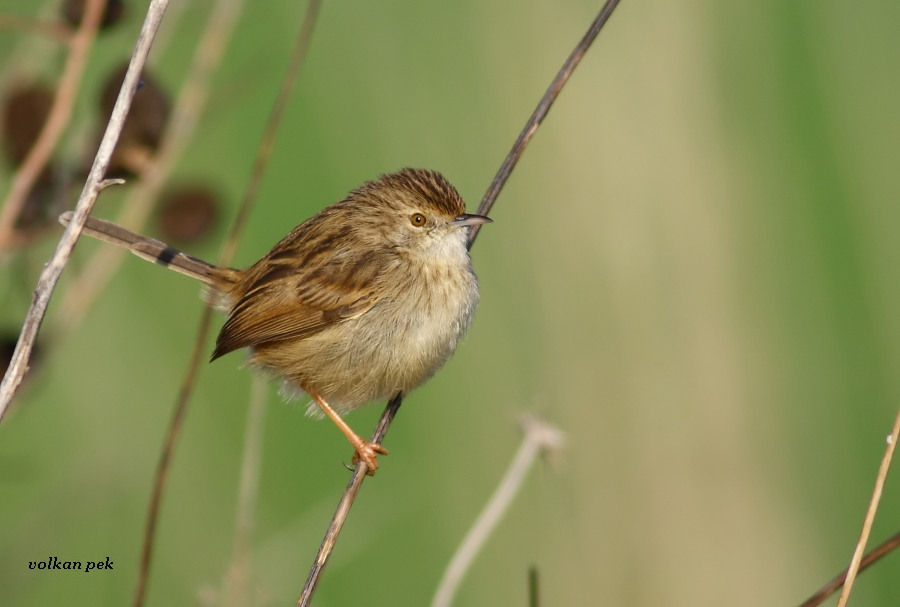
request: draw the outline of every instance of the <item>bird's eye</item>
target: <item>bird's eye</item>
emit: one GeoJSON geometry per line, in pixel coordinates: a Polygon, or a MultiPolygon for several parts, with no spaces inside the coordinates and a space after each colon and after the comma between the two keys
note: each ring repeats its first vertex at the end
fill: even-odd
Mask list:
{"type": "Polygon", "coordinates": [[[419,213],[415,213],[410,216],[410,220],[411,224],[415,227],[421,227],[425,225],[427,220],[423,214],[419,213]]]}

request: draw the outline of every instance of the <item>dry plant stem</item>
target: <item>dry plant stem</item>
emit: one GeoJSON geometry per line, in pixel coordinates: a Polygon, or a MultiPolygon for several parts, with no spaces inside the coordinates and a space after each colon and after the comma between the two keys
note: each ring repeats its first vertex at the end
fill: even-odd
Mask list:
{"type": "Polygon", "coordinates": [[[61,237],[53,255],[42,271],[14,353],[3,381],[0,385],[0,420],[18,388],[27,369],[29,357],[47,309],[50,298],[92,207],[99,193],[105,185],[103,177],[109,164],[111,155],[122,129],[132,99],[137,88],[139,77],[169,0],[152,0],[118,98],[82,192],[77,203],[73,219],[61,237]]]}
{"type": "Polygon", "coordinates": [[[143,605],[145,600],[147,584],[154,546],[155,532],[164,489],[174,448],[187,410],[187,404],[192,393],[193,386],[201,364],[205,359],[205,345],[209,336],[210,323],[213,312],[211,308],[205,307],[199,325],[194,347],[174,408],[158,463],[147,516],[137,580],[132,604],[136,607],[143,605]]]}
{"type": "Polygon", "coordinates": [[[224,259],[220,259],[220,266],[227,265],[225,259],[230,260],[236,251],[240,235],[252,209],[262,183],[262,177],[266,168],[283,115],[291,96],[302,66],[305,60],[321,4],[321,0],[309,0],[292,55],[291,60],[274,103],[256,154],[249,184],[245,193],[232,229],[223,249],[224,259]]]}
{"type": "MultiPolygon", "coordinates": [[[[900,531],[889,538],[861,559],[858,573],[862,573],[866,569],[883,557],[892,551],[900,548],[900,531]]],[[[844,585],[848,570],[844,570],[798,607],[816,607],[820,605],[834,593],[844,585]]]]}
{"type": "Polygon", "coordinates": [[[847,571],[846,578],[836,607],[846,607],[855,578],[859,570],[861,562],[876,514],[897,442],[900,437],[900,410],[898,410],[890,436],[888,437],[886,449],[879,468],[869,506],[867,510],[860,536],[850,564],[847,571]]]}
{"type": "Polygon", "coordinates": [[[540,601],[539,580],[538,571],[536,565],[529,568],[528,582],[529,602],[529,607],[539,607],[540,601]]]}
{"type": "MultiPolygon", "coordinates": [[[[213,74],[220,64],[242,12],[245,0],[222,0],[214,5],[191,60],[191,64],[175,103],[172,115],[167,125],[156,157],[142,173],[124,204],[123,209],[115,223],[140,233],[169,176],[182,157],[194,135],[198,121],[207,103],[213,74]]],[[[62,330],[77,326],[121,264],[127,252],[117,247],[101,247],[90,259],[76,281],[65,292],[62,307],[68,312],[59,320],[62,330]]]]}
{"type": "MultiPolygon", "coordinates": [[[[175,105],[173,114],[164,134],[158,157],[142,175],[138,187],[126,203],[124,212],[117,222],[121,225],[138,226],[145,222],[165,180],[186,148],[207,99],[212,72],[220,62],[243,7],[243,0],[229,0],[218,3],[211,13],[175,105]]],[[[155,542],[155,533],[170,464],[196,378],[202,364],[213,312],[207,308],[202,314],[193,350],[175,403],[155,474],[145,525],[140,561],[132,605],[138,607],[144,604],[155,542]]],[[[77,323],[113,274],[125,255],[115,247],[102,248],[86,267],[81,280],[69,290],[64,305],[68,312],[67,323],[77,323]]]]}
{"type": "MultiPolygon", "coordinates": [[[[212,316],[212,308],[206,308],[201,318],[191,357],[174,409],[163,447],[154,481],[145,529],[140,567],[133,605],[137,607],[143,605],[155,539],[155,531],[169,466],[201,362],[208,338],[212,316]]],[[[251,180],[234,223],[218,260],[219,266],[229,266],[247,218],[255,200],[264,168],[285,106],[292,90],[305,57],[313,28],[318,12],[319,0],[313,0],[309,5],[303,21],[291,64],[283,79],[283,83],[258,149],[251,180]]]]}
{"type": "Polygon", "coordinates": [[[506,512],[525,479],[528,472],[539,454],[546,451],[558,451],[563,445],[563,435],[559,430],[536,417],[528,415],[521,418],[525,436],[520,447],[499,485],[467,534],[445,571],[432,602],[432,607],[449,607],[460,582],[484,544],[506,512]]]}
{"type": "Polygon", "coordinates": [[[240,607],[251,604],[248,589],[251,550],[259,482],[265,412],[266,380],[260,376],[254,376],[248,409],[238,495],[236,520],[232,556],[225,585],[224,602],[225,607],[240,607]]]}
{"type": "MultiPolygon", "coordinates": [[[[363,481],[367,477],[368,467],[361,459],[357,463],[326,532],[297,603],[297,607],[308,607],[341,531],[354,501],[363,481]]],[[[377,425],[370,442],[381,444],[402,402],[402,397],[398,394],[387,405],[377,425]]]]}
{"type": "Polygon", "coordinates": [[[0,251],[12,249],[16,244],[15,225],[28,194],[49,160],[52,153],[69,122],[89,55],[102,16],[105,0],[89,0],[86,4],[83,20],[70,42],[68,55],[48,117],[40,133],[14,177],[0,213],[0,251]]]}
{"type": "MultiPolygon", "coordinates": [[[[499,169],[480,204],[476,213],[482,215],[488,215],[497,197],[532,137],[544,119],[574,70],[619,3],[619,0],[607,0],[585,34],[568,57],[543,96],[499,169]]],[[[476,225],[469,232],[469,248],[471,248],[482,226],[476,225]]]]}

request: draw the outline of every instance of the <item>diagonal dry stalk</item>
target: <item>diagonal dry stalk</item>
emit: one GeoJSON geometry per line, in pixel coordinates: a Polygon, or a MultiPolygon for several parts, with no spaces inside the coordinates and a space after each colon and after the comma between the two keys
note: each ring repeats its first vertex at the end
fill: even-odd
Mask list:
{"type": "MultiPolygon", "coordinates": [[[[820,605],[845,584],[849,571],[849,567],[833,578],[814,594],[798,607],[816,607],[820,605]]],[[[861,573],[883,557],[900,547],[900,531],[883,542],[860,560],[857,573],[861,573]]]]}
{"type": "MultiPolygon", "coordinates": [[[[308,577],[297,602],[297,607],[308,607],[311,601],[339,535],[362,484],[367,476],[368,469],[366,464],[361,459],[357,464],[326,531],[315,560],[310,570],[308,577]]],[[[371,442],[381,444],[402,402],[402,398],[399,393],[387,405],[381,417],[371,438],[371,442]]]]}
{"type": "MultiPolygon", "coordinates": [[[[618,4],[620,0],[606,0],[585,34],[572,51],[540,100],[494,178],[477,210],[479,214],[487,215],[529,142],[573,72],[618,4]]],[[[356,464],[353,475],[339,503],[334,516],[326,532],[297,604],[298,607],[309,605],[319,580],[336,542],[341,529],[366,474],[366,465],[361,461],[356,464]]],[[[380,443],[387,431],[400,405],[400,398],[396,398],[386,405],[372,440],[380,443]]],[[[480,226],[475,225],[470,231],[468,245],[470,250],[478,234],[480,226]]]]}
{"type": "MultiPolygon", "coordinates": [[[[562,432],[545,421],[531,415],[523,415],[520,421],[523,429],[524,435],[521,445],[499,485],[467,534],[448,565],[439,584],[432,602],[432,607],[450,607],[457,588],[480,550],[508,509],[524,481],[527,474],[539,455],[545,452],[551,453],[562,448],[564,440],[562,432]]],[[[536,587],[536,572],[533,582],[536,587]]]]}
{"type": "Polygon", "coordinates": [[[880,501],[897,442],[900,437],[900,410],[898,410],[891,432],[887,439],[887,445],[878,472],[874,486],[872,496],[863,523],[859,539],[846,574],[842,590],[836,607],[846,607],[856,575],[860,569],[862,559],[880,501]]]}
{"type": "Polygon", "coordinates": [[[58,142],[69,123],[89,56],[106,4],[105,0],[90,0],[86,3],[82,22],[69,41],[69,52],[48,117],[40,133],[14,176],[8,193],[0,212],[0,251],[15,248],[17,240],[14,227],[29,193],[47,164],[58,142]]]}
{"type": "MultiPolygon", "coordinates": [[[[199,322],[198,330],[190,360],[175,403],[155,474],[144,534],[142,554],[133,604],[138,607],[144,603],[155,538],[155,532],[169,467],[200,366],[205,357],[204,352],[212,321],[213,308],[206,307],[199,322]]],[[[218,262],[219,266],[228,266],[234,254],[245,224],[257,196],[265,168],[286,107],[305,59],[322,0],[310,0],[298,35],[290,64],[283,79],[258,148],[250,181],[232,228],[224,244],[218,262]]]]}
{"type": "MultiPolygon", "coordinates": [[[[201,364],[205,359],[203,348],[198,344],[193,350],[176,401],[158,462],[146,520],[137,579],[132,604],[136,607],[143,605],[145,597],[154,545],[155,534],[163,493],[171,459],[186,410],[186,406],[191,394],[193,385],[201,364]]],[[[195,343],[202,344],[207,341],[213,310],[205,306],[199,325],[195,343]]]]}
{"type": "Polygon", "coordinates": [[[139,77],[164,14],[169,0],[152,0],[144,22],[120,92],[84,187],[77,203],[72,221],[62,235],[54,253],[42,271],[14,353],[0,388],[0,420],[3,417],[27,370],[30,356],[52,294],[91,210],[101,190],[108,185],[103,179],[113,151],[121,132],[139,81],[139,77]]]}
{"type": "MultiPolygon", "coordinates": [[[[620,0],[607,0],[582,38],[567,58],[526,123],[487,190],[476,212],[477,214],[488,215],[495,201],[529,142],[544,119],[574,70],[618,5],[620,0]]],[[[468,240],[469,250],[472,246],[482,226],[476,224],[470,231],[468,240]]]]}

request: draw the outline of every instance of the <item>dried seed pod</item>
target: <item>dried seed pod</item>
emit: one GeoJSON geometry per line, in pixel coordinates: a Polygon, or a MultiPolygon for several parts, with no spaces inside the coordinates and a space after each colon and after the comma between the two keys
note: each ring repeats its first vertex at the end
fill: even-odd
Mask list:
{"type": "Polygon", "coordinates": [[[157,220],[160,233],[164,239],[178,242],[183,244],[204,238],[218,222],[221,204],[219,196],[210,187],[203,185],[188,185],[173,189],[166,194],[160,204],[157,220]]]}
{"type": "Polygon", "coordinates": [[[14,167],[20,165],[29,152],[33,144],[39,135],[48,116],[54,99],[54,94],[52,90],[40,84],[29,84],[15,87],[3,102],[3,146],[5,154],[14,167]]]}

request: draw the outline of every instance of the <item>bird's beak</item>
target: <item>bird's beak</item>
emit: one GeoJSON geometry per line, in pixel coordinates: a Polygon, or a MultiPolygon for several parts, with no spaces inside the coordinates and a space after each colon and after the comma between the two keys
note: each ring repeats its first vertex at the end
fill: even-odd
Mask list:
{"type": "Polygon", "coordinates": [[[474,214],[462,214],[454,218],[456,219],[449,224],[456,227],[473,226],[492,222],[493,220],[486,216],[474,214]]]}

